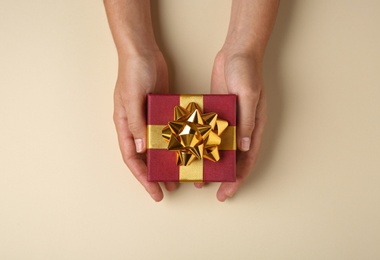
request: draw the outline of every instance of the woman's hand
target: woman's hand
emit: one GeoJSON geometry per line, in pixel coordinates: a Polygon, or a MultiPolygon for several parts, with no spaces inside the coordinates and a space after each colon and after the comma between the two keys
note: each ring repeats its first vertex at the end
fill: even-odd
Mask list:
{"type": "Polygon", "coordinates": [[[225,201],[228,197],[232,197],[249,174],[257,159],[260,148],[264,127],[267,119],[266,102],[262,76],[262,64],[251,55],[243,53],[232,53],[222,50],[217,56],[215,60],[212,75],[211,92],[215,94],[237,94],[238,106],[237,143],[238,150],[237,155],[237,181],[233,183],[230,182],[222,183],[217,193],[218,200],[225,201]]]}
{"type": "MultiPolygon", "coordinates": [[[[161,52],[157,51],[151,54],[139,55],[129,55],[120,59],[118,77],[114,94],[114,121],[117,131],[119,144],[123,159],[126,164],[139,182],[144,186],[147,191],[155,201],[160,201],[163,197],[163,193],[158,183],[150,182],[147,181],[147,170],[145,158],[146,146],[146,124],[145,109],[146,95],[149,93],[168,93],[168,76],[167,65],[161,52]]],[[[176,183],[165,183],[167,190],[171,191],[176,188],[176,183]]]]}
{"type": "MultiPolygon", "coordinates": [[[[222,183],[217,193],[218,200],[224,201],[229,197],[233,196],[238,189],[249,174],[257,159],[260,148],[264,126],[267,119],[265,92],[263,86],[262,62],[266,45],[273,27],[278,8],[279,0],[233,0],[232,4],[230,22],[226,40],[221,50],[217,55],[214,64],[212,73],[211,92],[218,94],[236,94],[238,98],[237,146],[239,150],[237,154],[237,181],[234,183],[222,183]]],[[[195,184],[196,187],[202,187],[203,183],[195,184]]]]}
{"type": "MultiPolygon", "coordinates": [[[[118,136],[119,145],[124,161],[137,179],[145,188],[155,201],[159,201],[163,199],[163,194],[159,184],[147,181],[147,170],[145,154],[146,150],[146,124],[145,111],[146,95],[149,93],[168,93],[168,72],[165,60],[156,43],[152,26],[151,18],[150,1],[146,0],[133,1],[131,0],[104,0],[105,6],[110,27],[118,53],[119,62],[118,77],[114,94],[114,120],[118,136]]],[[[176,184],[172,183],[165,183],[166,188],[170,191],[176,189],[176,184]]]]}

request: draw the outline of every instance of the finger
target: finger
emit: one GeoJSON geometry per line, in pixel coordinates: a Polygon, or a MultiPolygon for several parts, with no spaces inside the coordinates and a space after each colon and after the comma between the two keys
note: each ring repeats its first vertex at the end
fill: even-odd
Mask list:
{"type": "Polygon", "coordinates": [[[246,179],[257,160],[261,146],[263,133],[267,118],[266,111],[266,103],[265,94],[263,91],[263,94],[258,105],[257,110],[256,126],[253,132],[252,137],[252,149],[247,152],[239,152],[237,158],[237,168],[236,166],[237,174],[237,179],[235,183],[227,182],[221,184],[217,192],[217,199],[222,202],[231,197],[235,194],[242,184],[246,179]]]}
{"type": "Polygon", "coordinates": [[[259,93],[251,88],[246,88],[246,90],[241,93],[237,93],[238,95],[238,125],[237,132],[238,148],[242,151],[246,151],[250,150],[252,141],[252,133],[255,127],[256,108],[258,104],[259,98],[259,93]]]}
{"type": "Polygon", "coordinates": [[[137,153],[144,153],[146,150],[146,129],[145,106],[146,98],[145,94],[143,95],[139,95],[131,95],[126,98],[123,102],[123,106],[126,112],[126,116],[128,119],[128,124],[127,126],[133,137],[135,149],[137,153]]]}
{"type": "Polygon", "coordinates": [[[120,107],[115,113],[114,118],[115,125],[117,131],[119,144],[123,159],[126,164],[132,173],[139,182],[143,185],[146,190],[155,201],[161,201],[163,198],[163,193],[158,183],[150,182],[147,181],[147,169],[146,165],[141,158],[141,155],[135,152],[133,137],[131,133],[128,128],[128,123],[125,114],[120,107]]]}
{"type": "Polygon", "coordinates": [[[178,183],[174,182],[165,182],[164,184],[167,191],[171,192],[177,189],[178,185],[178,183]]]}
{"type": "Polygon", "coordinates": [[[204,182],[197,182],[193,184],[195,185],[194,186],[199,189],[203,187],[205,184],[204,182]]]}
{"type": "Polygon", "coordinates": [[[217,192],[217,198],[220,202],[224,202],[227,198],[231,198],[236,192],[241,185],[243,181],[243,179],[239,176],[236,181],[237,182],[231,183],[225,182],[221,184],[217,192]]]}

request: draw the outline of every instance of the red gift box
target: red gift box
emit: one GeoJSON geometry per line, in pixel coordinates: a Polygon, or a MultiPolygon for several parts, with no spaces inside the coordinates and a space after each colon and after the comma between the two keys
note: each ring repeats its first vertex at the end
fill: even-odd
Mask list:
{"type": "Polygon", "coordinates": [[[147,155],[148,181],[157,182],[232,182],[236,180],[236,95],[163,95],[149,94],[147,98],[147,128],[148,132],[147,139],[147,155]],[[175,106],[181,106],[181,111],[193,102],[201,109],[202,115],[213,112],[217,114],[217,119],[222,119],[228,122],[228,126],[224,132],[220,135],[221,141],[217,148],[220,159],[215,162],[204,158],[194,160],[189,166],[178,165],[178,156],[176,152],[168,149],[168,142],[162,137],[162,131],[169,123],[175,120],[175,106]]]}

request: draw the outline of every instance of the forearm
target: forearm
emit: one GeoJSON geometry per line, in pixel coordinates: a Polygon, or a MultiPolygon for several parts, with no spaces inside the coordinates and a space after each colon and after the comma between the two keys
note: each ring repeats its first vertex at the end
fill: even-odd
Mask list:
{"type": "Polygon", "coordinates": [[[263,57],[265,49],[267,43],[274,24],[279,2],[279,0],[233,0],[232,5],[230,22],[226,40],[223,49],[226,49],[234,53],[242,53],[254,55],[255,59],[261,61],[263,57]]]}
{"type": "Polygon", "coordinates": [[[105,7],[110,27],[119,56],[123,56],[133,54],[145,54],[156,51],[158,50],[153,31],[151,17],[150,4],[150,0],[104,0],[105,7]]]}

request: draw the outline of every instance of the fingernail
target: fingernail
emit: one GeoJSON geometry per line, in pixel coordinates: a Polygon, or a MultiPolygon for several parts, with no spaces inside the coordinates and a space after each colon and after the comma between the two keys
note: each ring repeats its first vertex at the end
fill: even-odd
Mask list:
{"type": "Polygon", "coordinates": [[[243,137],[242,139],[241,137],[241,150],[244,151],[248,151],[250,148],[251,138],[247,137],[243,137]]]}
{"type": "Polygon", "coordinates": [[[167,182],[169,183],[165,183],[165,186],[168,191],[171,192],[177,189],[177,183],[167,182]]]}
{"type": "Polygon", "coordinates": [[[228,198],[232,198],[234,196],[235,192],[233,191],[226,191],[225,196],[228,198]]]}
{"type": "Polygon", "coordinates": [[[156,195],[157,196],[151,196],[152,198],[155,202],[159,202],[163,200],[161,199],[164,197],[160,196],[156,195]]]}
{"type": "Polygon", "coordinates": [[[194,183],[194,186],[199,189],[203,187],[204,184],[202,183],[194,183]]]}
{"type": "Polygon", "coordinates": [[[219,194],[218,193],[217,198],[220,202],[225,202],[228,197],[224,194],[219,194]]]}
{"type": "Polygon", "coordinates": [[[141,153],[142,151],[142,139],[136,139],[134,140],[135,144],[136,150],[137,153],[141,153]]]}
{"type": "Polygon", "coordinates": [[[152,199],[156,202],[160,202],[163,198],[163,196],[162,192],[155,192],[157,193],[150,194],[152,199]]]}

